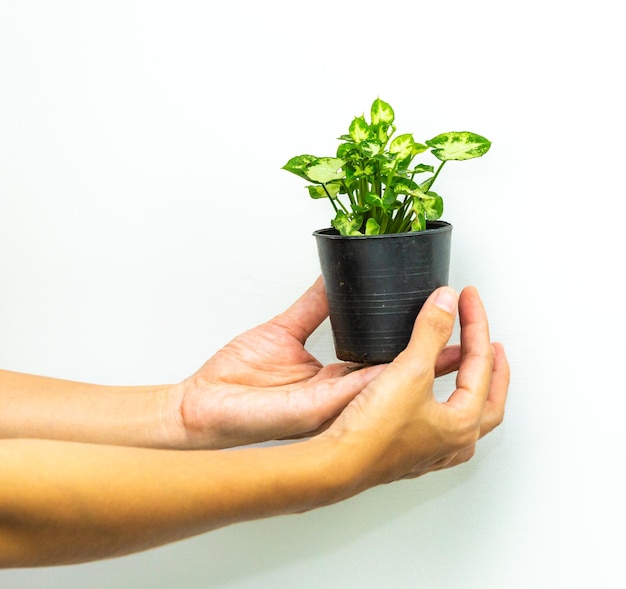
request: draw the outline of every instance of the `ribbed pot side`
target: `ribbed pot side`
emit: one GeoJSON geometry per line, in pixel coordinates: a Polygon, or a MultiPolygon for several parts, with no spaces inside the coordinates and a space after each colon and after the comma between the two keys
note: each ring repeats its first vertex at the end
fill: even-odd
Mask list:
{"type": "Polygon", "coordinates": [[[410,338],[416,316],[432,291],[448,283],[452,226],[447,221],[428,222],[426,231],[372,236],[341,236],[335,229],[322,229],[314,232],[317,244],[321,270],[328,298],[329,312],[336,354],[339,360],[370,364],[390,362],[405,348],[410,338]]]}

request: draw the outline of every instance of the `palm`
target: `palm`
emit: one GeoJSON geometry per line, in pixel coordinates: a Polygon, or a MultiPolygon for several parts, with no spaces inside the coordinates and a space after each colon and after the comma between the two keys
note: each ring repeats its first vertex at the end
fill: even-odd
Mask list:
{"type": "Polygon", "coordinates": [[[187,381],[181,410],[192,444],[213,447],[226,447],[287,437],[301,436],[319,429],[336,416],[382,368],[376,367],[355,371],[354,365],[340,363],[324,366],[304,348],[304,342],[327,316],[327,305],[322,283],[319,279],[297,302],[284,313],[236,338],[223,348],[187,381]]]}
{"type": "Polygon", "coordinates": [[[322,365],[305,349],[303,344],[284,327],[268,322],[240,335],[223,348],[203,366],[212,379],[225,383],[259,387],[278,387],[297,384],[314,377],[322,370],[322,365]]]}

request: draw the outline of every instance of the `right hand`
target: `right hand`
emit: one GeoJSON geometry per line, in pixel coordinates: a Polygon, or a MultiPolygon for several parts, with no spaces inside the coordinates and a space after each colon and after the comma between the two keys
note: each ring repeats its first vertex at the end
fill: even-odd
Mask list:
{"type": "Polygon", "coordinates": [[[500,424],[503,418],[510,376],[509,366],[503,346],[490,342],[487,316],[477,291],[474,287],[465,288],[459,297],[453,289],[443,286],[430,296],[416,320],[412,337],[406,349],[351,402],[325,434],[346,443],[355,475],[364,488],[400,479],[417,477],[432,471],[457,465],[470,459],[474,453],[476,441],[500,424]],[[451,350],[445,347],[452,333],[458,304],[461,329],[460,353],[453,369],[457,369],[456,389],[444,403],[435,399],[433,389],[437,362],[451,350]]]}

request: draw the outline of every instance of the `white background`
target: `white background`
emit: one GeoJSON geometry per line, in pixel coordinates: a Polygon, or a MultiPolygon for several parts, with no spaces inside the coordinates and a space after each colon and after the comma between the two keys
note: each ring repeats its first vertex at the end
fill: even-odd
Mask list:
{"type": "MultiPolygon", "coordinates": [[[[492,139],[493,149],[482,159],[448,166],[437,185],[447,204],[444,218],[454,225],[451,285],[477,284],[488,307],[494,339],[505,342],[513,369],[505,424],[480,444],[474,460],[456,469],[372,490],[345,503],[306,514],[243,524],[130,557],[80,566],[0,572],[1,589],[139,588],[414,587],[435,588],[624,587],[623,565],[624,331],[624,149],[623,32],[615,1],[427,2],[136,1],[0,0],[0,366],[8,369],[108,384],[145,384],[180,381],[233,336],[281,311],[313,281],[319,272],[312,230],[329,225],[328,203],[310,201],[300,180],[279,168],[292,156],[302,153],[331,155],[353,116],[363,114],[377,95],[393,105],[400,132],[414,132],[419,141],[448,130],[471,130],[492,139]]],[[[309,343],[323,361],[335,359],[326,322],[309,343]]]]}

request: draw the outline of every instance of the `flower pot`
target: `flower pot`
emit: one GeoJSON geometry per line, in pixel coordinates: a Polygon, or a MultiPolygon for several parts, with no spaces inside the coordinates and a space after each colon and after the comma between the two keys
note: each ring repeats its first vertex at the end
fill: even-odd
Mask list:
{"type": "Polygon", "coordinates": [[[365,236],[342,236],[334,229],[324,229],[313,232],[317,243],[322,274],[328,298],[329,312],[336,354],[340,360],[369,364],[390,362],[405,348],[410,338],[416,316],[431,292],[448,281],[452,225],[442,221],[427,222],[427,229],[419,232],[365,236]]]}

